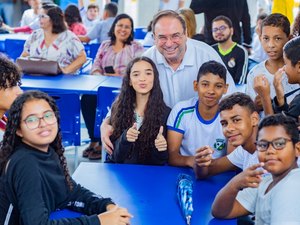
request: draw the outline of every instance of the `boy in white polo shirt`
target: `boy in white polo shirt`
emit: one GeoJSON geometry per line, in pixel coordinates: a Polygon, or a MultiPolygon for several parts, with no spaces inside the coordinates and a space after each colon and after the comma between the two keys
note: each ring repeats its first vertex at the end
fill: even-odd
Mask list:
{"type": "Polygon", "coordinates": [[[215,150],[213,157],[217,158],[226,154],[226,145],[225,138],[222,132],[218,108],[218,103],[222,96],[226,93],[228,86],[226,83],[226,68],[221,64],[215,61],[208,61],[201,66],[198,73],[197,79],[194,83],[194,90],[198,92],[198,96],[185,101],[180,102],[175,105],[170,114],[167,123],[168,132],[167,136],[169,155],[169,164],[176,166],[186,166],[193,167],[195,160],[194,156],[197,149],[209,146],[215,150]]]}

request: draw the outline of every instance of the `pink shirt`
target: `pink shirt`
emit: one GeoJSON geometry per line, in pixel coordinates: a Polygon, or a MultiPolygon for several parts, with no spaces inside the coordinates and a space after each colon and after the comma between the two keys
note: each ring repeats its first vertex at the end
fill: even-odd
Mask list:
{"type": "Polygon", "coordinates": [[[99,70],[101,74],[105,74],[104,68],[108,66],[112,66],[114,69],[115,73],[121,75],[119,76],[124,76],[126,73],[126,68],[129,62],[136,57],[141,56],[144,50],[142,45],[136,41],[132,41],[130,45],[125,45],[125,46],[121,51],[116,53],[113,49],[113,45],[110,45],[111,41],[109,40],[104,42],[100,45],[91,71],[92,75],[94,71],[99,70]]]}

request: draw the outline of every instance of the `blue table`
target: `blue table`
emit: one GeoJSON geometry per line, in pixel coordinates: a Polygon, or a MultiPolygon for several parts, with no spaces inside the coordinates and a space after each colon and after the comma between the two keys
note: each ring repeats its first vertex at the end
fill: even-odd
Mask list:
{"type": "Polygon", "coordinates": [[[21,88],[24,90],[40,90],[46,92],[60,92],[67,93],[88,94],[97,94],[97,90],[99,85],[107,79],[107,76],[82,75],[68,75],[46,76],[40,76],[24,75],[22,78],[22,83],[21,88]]]}
{"type": "MultiPolygon", "coordinates": [[[[82,162],[72,176],[76,181],[92,191],[105,197],[111,197],[115,202],[121,206],[128,208],[129,212],[133,214],[132,225],[184,225],[186,224],[177,201],[176,190],[176,184],[177,178],[180,173],[185,173],[194,176],[192,169],[166,166],[152,166],[117,164],[95,163],[90,163],[82,162]]],[[[193,225],[232,225],[236,224],[236,220],[219,220],[212,217],[210,212],[212,202],[216,194],[233,175],[233,173],[225,173],[227,174],[218,175],[203,181],[194,181],[193,201],[194,207],[194,211],[191,223],[193,225]]]]}

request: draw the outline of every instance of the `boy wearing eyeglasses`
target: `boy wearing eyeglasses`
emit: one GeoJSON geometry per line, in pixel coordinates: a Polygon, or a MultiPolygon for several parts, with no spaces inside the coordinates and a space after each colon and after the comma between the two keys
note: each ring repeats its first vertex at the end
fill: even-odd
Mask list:
{"type": "Polygon", "coordinates": [[[300,153],[300,146],[298,129],[296,124],[292,118],[279,114],[265,117],[258,126],[258,132],[256,144],[260,163],[253,165],[243,172],[234,177],[217,195],[212,207],[212,214],[218,218],[232,218],[255,213],[256,224],[289,225],[300,224],[300,216],[298,207],[300,200],[299,189],[300,191],[300,170],[297,164],[297,158],[300,153]],[[271,174],[264,175],[267,171],[271,174]]]}
{"type": "Polygon", "coordinates": [[[217,43],[212,46],[218,53],[232,76],[234,80],[235,84],[244,84],[246,80],[248,61],[248,54],[245,48],[232,40],[232,38],[234,31],[233,27],[232,22],[228,17],[221,15],[215,18],[212,22],[212,34],[213,38],[217,43]]]}
{"type": "Polygon", "coordinates": [[[20,89],[21,79],[21,72],[19,68],[12,62],[3,56],[0,56],[0,141],[2,141],[3,136],[6,126],[7,119],[5,115],[5,113],[10,107],[13,102],[18,95],[22,93],[22,90],[20,89]]]}

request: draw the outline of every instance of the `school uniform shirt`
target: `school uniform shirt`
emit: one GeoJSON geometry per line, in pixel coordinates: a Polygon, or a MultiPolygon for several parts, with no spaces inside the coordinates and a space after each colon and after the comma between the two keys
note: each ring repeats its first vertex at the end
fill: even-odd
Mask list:
{"type": "Polygon", "coordinates": [[[227,69],[232,76],[234,80],[235,84],[244,84],[246,80],[247,71],[248,63],[248,54],[244,47],[236,43],[234,43],[234,45],[229,49],[225,52],[220,48],[219,44],[216,44],[212,46],[218,53],[226,66],[227,69]]]}
{"type": "Polygon", "coordinates": [[[84,46],[75,34],[71,31],[67,30],[59,34],[55,41],[48,47],[45,44],[44,32],[41,28],[33,32],[26,41],[24,45],[24,51],[29,54],[30,57],[39,58],[50,60],[57,61],[60,67],[65,67],[71,64],[78,56],[81,51],[84,50],[84,46]]]}
{"type": "Polygon", "coordinates": [[[74,181],[72,181],[74,186],[72,191],[70,191],[65,180],[64,173],[57,154],[50,146],[47,152],[43,152],[21,142],[16,148],[15,152],[11,155],[7,168],[6,173],[1,175],[0,180],[0,224],[9,225],[39,225],[54,224],[49,221],[49,217],[50,213],[58,209],[62,209],[67,208],[71,210],[83,213],[85,215],[78,218],[74,218],[57,220],[55,224],[65,225],[100,225],[97,214],[101,213],[106,211],[106,206],[113,203],[110,198],[104,198],[93,193],[79,185],[74,181]]]}
{"type": "Polygon", "coordinates": [[[291,171],[278,183],[269,191],[265,194],[266,190],[273,180],[271,174],[264,176],[262,182],[260,183],[258,188],[246,188],[239,192],[236,199],[245,209],[252,213],[255,213],[255,224],[260,225],[300,225],[300,218],[299,207],[300,197],[299,193],[300,187],[300,169],[298,168],[291,171]]]}
{"type": "Polygon", "coordinates": [[[242,146],[238,146],[236,149],[226,156],[227,158],[232,164],[241,169],[244,170],[253,165],[259,163],[257,151],[256,151],[252,154],[245,150],[242,146]]]}
{"type": "Polygon", "coordinates": [[[115,52],[112,45],[110,40],[106,41],[104,41],[100,46],[96,55],[93,66],[91,71],[99,70],[101,74],[104,74],[105,72],[104,68],[110,66],[114,68],[115,73],[121,75],[119,76],[124,76],[126,73],[126,69],[129,62],[133,59],[141,55],[142,55],[143,51],[144,51],[143,47],[139,42],[133,41],[132,41],[130,45],[126,44],[124,48],[120,51],[119,52],[115,52]]]}
{"type": "Polygon", "coordinates": [[[214,149],[213,158],[218,158],[222,156],[226,155],[226,141],[222,131],[222,127],[220,121],[220,116],[218,111],[214,118],[208,121],[203,119],[198,110],[198,106],[199,102],[197,97],[190,99],[186,101],[178,102],[172,110],[169,116],[167,123],[167,129],[177,132],[183,135],[182,142],[180,148],[180,154],[184,156],[194,156],[196,152],[199,148],[207,145],[214,149]]]}
{"type": "MultiPolygon", "coordinates": [[[[276,94],[275,89],[273,85],[274,75],[269,72],[266,67],[266,61],[264,61],[253,67],[253,68],[249,73],[247,78],[246,93],[247,94],[254,100],[257,94],[253,88],[254,82],[254,78],[259,75],[263,74],[266,78],[268,81],[270,85],[270,97],[273,98],[277,95],[276,94]]],[[[288,79],[286,74],[283,75],[282,83],[284,91],[285,94],[290,92],[300,87],[300,85],[298,84],[290,84],[288,83],[288,79]]],[[[290,103],[297,93],[295,93],[288,97],[287,102],[290,103]]]]}
{"type": "MultiPolygon", "coordinates": [[[[210,60],[214,60],[224,65],[223,61],[218,54],[212,47],[208,45],[203,42],[191,39],[188,38],[186,44],[186,51],[182,61],[178,68],[174,71],[172,67],[168,64],[165,58],[158,50],[154,45],[146,51],[143,55],[148,57],[152,59],[156,65],[159,73],[159,78],[162,91],[164,96],[164,100],[167,105],[172,108],[175,104],[181,101],[187,100],[193,97],[197,97],[197,92],[194,91],[193,86],[193,81],[197,80],[197,76],[200,66],[204,63],[210,60]]],[[[232,77],[229,72],[227,72],[226,79],[226,83],[229,84],[228,90],[226,95],[236,92],[236,88],[232,77]]]]}

